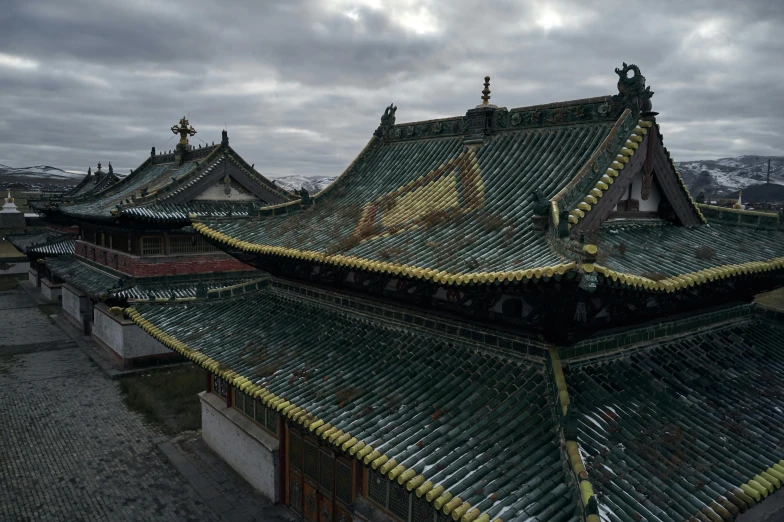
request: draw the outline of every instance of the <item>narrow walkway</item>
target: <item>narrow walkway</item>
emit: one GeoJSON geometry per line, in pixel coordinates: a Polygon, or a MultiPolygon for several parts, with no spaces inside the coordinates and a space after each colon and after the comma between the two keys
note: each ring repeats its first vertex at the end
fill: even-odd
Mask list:
{"type": "Polygon", "coordinates": [[[159,452],[154,441],[162,435],[156,427],[146,424],[140,416],[126,409],[116,382],[110,380],[85,355],[68,336],[47,317],[24,292],[0,293],[0,306],[5,306],[0,315],[0,427],[0,521],[23,521],[218,521],[218,517],[159,452]]]}
{"type": "Polygon", "coordinates": [[[159,448],[199,493],[213,510],[220,515],[221,520],[227,522],[290,522],[299,520],[288,508],[277,505],[271,505],[269,501],[250,485],[232,468],[209,448],[201,437],[200,432],[186,432],[178,436],[159,444],[159,448]]]}

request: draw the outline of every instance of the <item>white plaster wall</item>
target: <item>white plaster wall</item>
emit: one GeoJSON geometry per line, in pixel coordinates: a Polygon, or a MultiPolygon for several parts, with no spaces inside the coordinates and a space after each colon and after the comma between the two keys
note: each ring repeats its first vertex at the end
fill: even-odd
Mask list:
{"type": "Polygon", "coordinates": [[[227,407],[224,400],[211,393],[203,392],[199,394],[202,407],[202,437],[207,444],[246,480],[274,503],[280,501],[279,478],[280,474],[278,441],[240,413],[227,407]]]}
{"type": "Polygon", "coordinates": [[[80,325],[83,325],[82,315],[87,307],[87,297],[79,293],[67,285],[62,286],[62,307],[64,312],[74,321],[80,325]]]}
{"type": "Polygon", "coordinates": [[[173,353],[171,350],[145,332],[137,324],[123,325],[123,336],[124,358],[133,358],[153,355],[173,353]]]}
{"type": "Polygon", "coordinates": [[[29,269],[28,270],[28,279],[30,283],[34,286],[38,287],[38,273],[35,269],[31,268],[29,269]]]}
{"type": "Polygon", "coordinates": [[[253,201],[257,200],[256,196],[248,191],[232,178],[230,185],[230,192],[227,196],[225,192],[225,186],[222,180],[207,188],[200,194],[193,199],[198,200],[234,201],[253,201]]]}
{"type": "Polygon", "coordinates": [[[124,359],[131,359],[146,356],[171,353],[170,349],[150,336],[134,323],[122,317],[116,317],[109,313],[106,304],[99,304],[94,308],[93,317],[93,326],[91,332],[95,337],[109,347],[124,359]]]}
{"type": "MultiPolygon", "coordinates": [[[[643,200],[641,192],[642,188],[642,172],[638,172],[632,182],[632,199],[638,200],[640,205],[639,211],[652,212],[657,211],[661,199],[661,195],[657,183],[654,181],[651,186],[651,191],[648,200],[643,200]]],[[[628,199],[628,191],[622,198],[622,200],[628,199]]],[[[617,212],[617,204],[613,210],[617,212]]]]}
{"type": "Polygon", "coordinates": [[[54,301],[58,301],[62,293],[62,289],[61,285],[55,285],[51,283],[48,279],[44,278],[41,282],[41,292],[44,297],[50,300],[54,301]]]}

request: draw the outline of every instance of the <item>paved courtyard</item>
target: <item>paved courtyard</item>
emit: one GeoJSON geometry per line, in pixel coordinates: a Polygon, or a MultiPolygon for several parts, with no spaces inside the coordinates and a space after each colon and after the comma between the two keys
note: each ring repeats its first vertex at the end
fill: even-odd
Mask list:
{"type": "Polygon", "coordinates": [[[156,427],[146,424],[140,416],[126,409],[116,382],[109,379],[24,293],[0,291],[0,521],[216,521],[220,519],[158,450],[155,443],[162,435],[156,427]]]}

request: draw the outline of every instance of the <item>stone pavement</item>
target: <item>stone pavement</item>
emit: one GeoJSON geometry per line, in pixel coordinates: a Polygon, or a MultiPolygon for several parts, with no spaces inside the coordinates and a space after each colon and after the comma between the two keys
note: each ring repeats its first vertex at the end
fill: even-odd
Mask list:
{"type": "Polygon", "coordinates": [[[74,347],[75,345],[63,330],[54,325],[51,319],[42,313],[37,307],[36,303],[21,289],[0,292],[0,354],[25,353],[35,351],[74,347]]]}
{"type": "Polygon", "coordinates": [[[289,522],[300,520],[288,508],[277,505],[271,505],[269,501],[249,484],[232,468],[209,448],[201,437],[200,431],[183,433],[178,436],[160,443],[159,448],[206,501],[212,510],[219,514],[222,521],[229,522],[289,522]]]}
{"type": "Polygon", "coordinates": [[[126,409],[116,382],[109,379],[37,307],[29,306],[17,294],[2,292],[0,303],[16,301],[19,306],[0,311],[0,331],[6,344],[0,346],[0,521],[187,521],[219,521],[218,517],[161,454],[153,441],[163,435],[156,427],[145,424],[140,416],[126,409]],[[71,344],[63,349],[20,354],[20,345],[39,350],[41,342],[71,344]]]}

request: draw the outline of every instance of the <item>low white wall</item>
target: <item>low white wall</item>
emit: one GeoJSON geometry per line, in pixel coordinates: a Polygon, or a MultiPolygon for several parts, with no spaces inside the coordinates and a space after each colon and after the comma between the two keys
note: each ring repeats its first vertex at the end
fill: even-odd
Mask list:
{"type": "Polygon", "coordinates": [[[36,287],[38,287],[38,271],[32,268],[28,268],[28,279],[31,284],[36,287]]]}
{"type": "Polygon", "coordinates": [[[41,280],[41,292],[44,297],[52,301],[59,301],[61,297],[62,293],[62,286],[59,284],[55,284],[45,278],[41,280]]]}
{"type": "Polygon", "coordinates": [[[237,411],[226,406],[226,401],[210,392],[201,392],[199,396],[202,407],[202,438],[214,451],[247,481],[273,502],[280,502],[280,486],[279,482],[280,472],[279,445],[278,440],[237,411]]]}
{"type": "Polygon", "coordinates": [[[69,320],[79,326],[83,327],[83,314],[87,311],[88,305],[87,301],[88,299],[87,295],[65,283],[62,288],[62,304],[63,312],[69,320]]]}
{"type": "Polygon", "coordinates": [[[117,316],[110,313],[106,304],[101,303],[94,306],[93,317],[92,335],[115,352],[124,360],[129,360],[134,358],[166,354],[172,354],[171,350],[145,332],[132,321],[125,318],[121,315],[117,316]]]}

